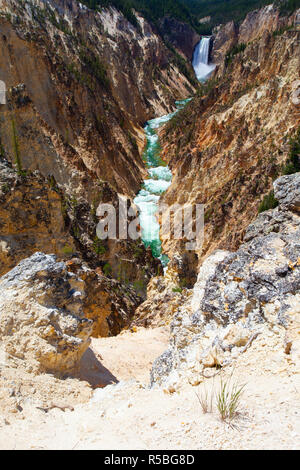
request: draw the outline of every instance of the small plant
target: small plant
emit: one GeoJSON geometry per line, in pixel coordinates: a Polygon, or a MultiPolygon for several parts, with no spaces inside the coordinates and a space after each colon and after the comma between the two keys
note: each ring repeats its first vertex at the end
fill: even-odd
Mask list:
{"type": "Polygon", "coordinates": [[[231,385],[231,378],[227,381],[221,380],[220,390],[216,393],[216,404],[222,421],[231,420],[237,416],[241,398],[244,390],[245,385],[241,386],[235,383],[231,385]]]}
{"type": "Polygon", "coordinates": [[[172,292],[177,293],[182,293],[183,289],[179,287],[176,287],[172,289],[172,292]]]}
{"type": "Polygon", "coordinates": [[[73,254],[73,248],[71,246],[67,244],[67,245],[64,246],[62,250],[64,255],[68,256],[72,254],[73,254]]]}
{"type": "Polygon", "coordinates": [[[207,389],[206,388],[201,392],[200,396],[197,392],[196,395],[201,407],[204,414],[211,413],[213,412],[213,398],[214,394],[213,393],[209,393],[207,389]]]}
{"type": "Polygon", "coordinates": [[[144,281],[142,280],[136,280],[133,284],[134,289],[137,291],[141,291],[146,289],[146,286],[144,281]]]}
{"type": "Polygon", "coordinates": [[[103,267],[103,272],[105,276],[106,277],[107,277],[111,275],[112,269],[109,263],[106,263],[103,267]]]}
{"type": "Polygon", "coordinates": [[[5,183],[4,183],[1,188],[1,191],[5,194],[9,192],[10,192],[10,188],[9,184],[5,183]]]}

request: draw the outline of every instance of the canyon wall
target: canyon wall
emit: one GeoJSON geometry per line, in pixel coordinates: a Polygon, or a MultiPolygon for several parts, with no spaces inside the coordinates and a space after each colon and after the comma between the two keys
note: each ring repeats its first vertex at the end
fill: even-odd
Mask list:
{"type": "MultiPolygon", "coordinates": [[[[237,249],[243,239],[246,227],[255,218],[264,195],[271,190],[273,180],[283,172],[290,153],[290,139],[296,135],[300,123],[299,104],[295,98],[300,76],[300,31],[292,27],[296,14],[289,18],[280,17],[277,9],[269,7],[248,15],[238,31],[232,23],[219,29],[212,55],[221,59],[213,78],[203,86],[191,103],[168,123],[162,131],[163,157],[170,167],[174,175],[172,184],[163,197],[163,202],[171,205],[175,203],[205,204],[205,236],[203,250],[197,254],[201,261],[216,249],[237,249]],[[248,43],[229,50],[244,41],[248,43]]],[[[175,240],[163,239],[163,249],[171,258],[177,253],[185,253],[182,243],[175,240]]],[[[193,270],[197,273],[197,261],[193,270]]]]}
{"type": "Polygon", "coordinates": [[[195,78],[186,57],[191,58],[199,37],[190,26],[167,17],[160,24],[162,35],[136,12],[137,23],[133,26],[115,7],[93,11],[74,0],[30,1],[0,0],[0,47],[1,53],[0,78],[7,85],[6,105],[0,105],[0,169],[1,193],[0,224],[1,228],[0,275],[5,274],[22,260],[38,251],[56,255],[58,260],[68,261],[68,269],[78,271],[85,280],[89,299],[84,306],[85,315],[95,320],[93,331],[94,336],[116,334],[129,323],[135,309],[145,296],[147,285],[151,277],[162,273],[162,266],[141,243],[123,240],[110,240],[103,242],[96,237],[97,208],[100,203],[113,203],[118,215],[118,197],[120,193],[132,200],[147,173],[141,155],[144,145],[143,125],[148,118],[172,112],[176,99],[183,99],[194,93],[195,78]]]}
{"type": "Polygon", "coordinates": [[[175,308],[171,328],[169,348],[154,362],[151,375],[152,385],[163,385],[166,391],[173,392],[187,383],[197,385],[209,377],[213,377],[219,373],[221,369],[232,364],[249,349],[253,350],[254,357],[260,353],[272,357],[274,374],[289,369],[290,376],[298,373],[300,358],[299,323],[300,319],[300,252],[299,247],[300,225],[300,173],[281,177],[274,182],[274,193],[279,202],[278,208],[262,213],[247,229],[244,242],[236,252],[217,250],[205,260],[199,271],[198,278],[191,295],[179,307],[175,308]]]}
{"type": "Polygon", "coordinates": [[[0,124],[2,145],[11,161],[15,160],[11,133],[12,119],[16,128],[20,157],[24,168],[41,171],[44,176],[53,176],[57,182],[76,194],[85,194],[92,203],[94,185],[99,180],[109,182],[116,191],[133,196],[139,189],[143,174],[143,164],[139,151],[143,146],[142,124],[152,116],[170,111],[174,104],[174,99],[188,96],[192,89],[188,79],[179,72],[173,61],[174,57],[151,27],[142,17],[138,18],[139,28],[132,26],[121,13],[113,8],[96,12],[80,6],[77,1],[66,2],[58,0],[32,2],[28,1],[0,0],[0,41],[1,55],[0,76],[8,90],[8,107],[1,107],[0,124]]]}
{"type": "Polygon", "coordinates": [[[163,36],[165,40],[171,42],[174,47],[192,62],[193,55],[194,49],[196,45],[201,39],[199,34],[189,25],[185,23],[181,22],[174,18],[170,17],[165,17],[160,20],[160,29],[163,36]]]}
{"type": "Polygon", "coordinates": [[[0,273],[5,274],[23,259],[39,251],[56,255],[59,260],[86,262],[91,273],[85,276],[90,298],[85,313],[99,321],[93,332],[97,335],[117,334],[126,324],[145,294],[147,283],[152,276],[162,272],[161,265],[140,242],[112,240],[103,242],[96,237],[97,222],[96,211],[100,202],[113,204],[118,211],[118,194],[126,195],[129,203],[139,189],[146,174],[145,166],[141,156],[144,145],[143,124],[150,118],[173,110],[175,100],[189,96],[193,91],[193,76],[187,66],[184,75],[178,68],[178,59],[143,17],[137,15],[137,25],[133,26],[120,12],[113,8],[91,11],[74,0],[28,0],[24,1],[0,0],[0,47],[1,53],[0,78],[6,85],[6,104],[0,104],[0,170],[1,192],[0,224],[1,228],[0,273]]]}

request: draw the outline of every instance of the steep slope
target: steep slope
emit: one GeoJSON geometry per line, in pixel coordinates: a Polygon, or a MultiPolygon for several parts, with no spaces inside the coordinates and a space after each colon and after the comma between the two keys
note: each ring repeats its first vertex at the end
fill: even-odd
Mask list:
{"type": "Polygon", "coordinates": [[[140,242],[110,240],[103,243],[96,237],[96,209],[101,202],[113,204],[117,209],[119,193],[132,199],[140,187],[145,175],[144,163],[141,156],[144,143],[143,124],[150,117],[174,110],[174,100],[189,96],[193,91],[192,82],[177,69],[176,57],[142,16],[135,16],[135,24],[130,23],[121,12],[112,7],[93,12],[74,0],[30,1],[0,0],[0,47],[1,51],[0,78],[7,85],[6,104],[0,104],[0,157],[12,163],[16,171],[1,166],[2,191],[1,224],[1,274],[5,273],[24,258],[39,250],[55,254],[61,259],[82,258],[93,271],[94,283],[90,290],[91,309],[102,313],[104,325],[96,331],[118,333],[141,299],[127,292],[128,283],[143,297],[149,278],[162,271],[160,264],[140,242]],[[13,213],[22,214],[14,228],[13,213]],[[103,303],[95,298],[102,292],[103,303]],[[111,315],[111,325],[107,326],[106,318],[111,315]],[[116,279],[116,286],[110,279],[116,279]],[[121,300],[125,289],[125,299],[121,300]]]}
{"type": "Polygon", "coordinates": [[[84,282],[86,295],[83,300],[83,308],[85,316],[94,321],[92,335],[97,337],[117,334],[128,325],[137,307],[141,303],[144,293],[148,280],[160,270],[159,264],[152,259],[151,254],[145,251],[141,243],[123,245],[119,250],[115,247],[106,247],[94,238],[96,222],[92,218],[91,210],[87,204],[73,205],[64,197],[62,192],[39,174],[19,174],[4,159],[0,158],[0,276],[7,273],[26,257],[42,251],[49,254],[54,253],[58,260],[65,260],[69,271],[79,276],[84,282]],[[72,217],[72,221],[67,215],[67,209],[72,217]],[[82,258],[86,259],[87,263],[83,262],[82,258]]]}
{"type": "MultiPolygon", "coordinates": [[[[268,7],[259,12],[249,14],[236,33],[229,24],[220,29],[213,55],[218,56],[220,63],[212,80],[202,87],[195,99],[168,124],[162,132],[163,156],[172,170],[174,177],[171,186],[163,197],[166,204],[205,203],[205,239],[202,253],[197,253],[201,259],[217,248],[236,249],[241,242],[246,227],[255,217],[263,197],[272,187],[272,180],[284,171],[290,150],[290,138],[295,137],[300,123],[299,104],[296,98],[300,69],[300,33],[293,26],[297,13],[282,20],[276,8],[268,7]],[[221,42],[227,45],[223,49],[221,42]]],[[[164,249],[171,257],[177,252],[183,253],[181,245],[175,240],[164,239],[163,244],[164,249]]],[[[193,269],[197,272],[196,262],[193,269]]]]}
{"type": "Polygon", "coordinates": [[[72,189],[73,193],[86,194],[92,203],[93,187],[99,179],[110,183],[115,190],[124,194],[132,195],[138,190],[143,174],[143,165],[138,149],[144,145],[140,127],[150,116],[172,110],[174,99],[187,96],[191,91],[191,86],[186,78],[172,64],[172,55],[144,19],[138,16],[138,28],[131,25],[119,11],[111,9],[94,12],[82,7],[74,0],[70,2],[59,0],[32,2],[18,2],[14,0],[2,0],[0,4],[1,22],[1,48],[3,52],[0,69],[0,76],[9,90],[7,107],[1,107],[1,143],[11,160],[15,159],[11,141],[11,126],[14,119],[18,139],[20,157],[24,168],[39,169],[45,176],[52,175],[58,183],[72,189]]]}
{"type": "Polygon", "coordinates": [[[261,349],[269,342],[280,347],[282,355],[290,365],[292,373],[299,373],[300,353],[299,330],[300,326],[300,252],[299,247],[300,225],[300,172],[292,175],[282,176],[274,182],[274,193],[279,202],[278,208],[263,213],[248,227],[245,237],[245,241],[235,253],[218,250],[205,260],[200,269],[193,293],[176,311],[172,322],[169,348],[165,352],[154,364],[152,371],[152,384],[165,383],[172,391],[187,381],[194,385],[213,375],[219,367],[225,368],[258,342],[261,349]]]}

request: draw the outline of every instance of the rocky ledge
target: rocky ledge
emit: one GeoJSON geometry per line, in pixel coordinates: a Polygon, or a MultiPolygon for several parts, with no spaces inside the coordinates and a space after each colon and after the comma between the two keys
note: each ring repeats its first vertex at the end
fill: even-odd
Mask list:
{"type": "Polygon", "coordinates": [[[277,208],[260,214],[256,221],[248,227],[243,243],[237,252],[217,251],[207,258],[200,268],[198,279],[193,291],[193,296],[177,310],[171,325],[171,335],[169,347],[154,363],[151,374],[151,384],[164,385],[170,392],[186,382],[196,385],[203,381],[204,377],[215,374],[216,370],[230,364],[241,354],[251,347],[260,336],[266,340],[271,336],[277,336],[282,345],[282,352],[292,364],[299,364],[300,356],[299,326],[300,320],[300,173],[279,178],[274,184],[274,192],[279,204],[277,208]]]}

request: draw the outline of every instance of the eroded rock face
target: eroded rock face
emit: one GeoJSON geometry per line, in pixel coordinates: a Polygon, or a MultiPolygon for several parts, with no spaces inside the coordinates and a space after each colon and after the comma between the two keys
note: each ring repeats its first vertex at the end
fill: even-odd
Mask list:
{"type": "Polygon", "coordinates": [[[205,260],[199,271],[198,280],[193,291],[193,297],[177,311],[171,326],[171,336],[169,349],[154,363],[151,376],[152,384],[165,384],[171,391],[186,381],[195,384],[200,383],[208,369],[229,364],[261,335],[266,339],[271,335],[278,335],[282,342],[282,350],[291,356],[292,361],[299,364],[300,358],[299,326],[300,318],[300,219],[299,212],[293,211],[294,201],[298,201],[300,195],[299,174],[281,178],[274,183],[275,192],[279,197],[280,207],[261,214],[254,223],[249,226],[245,236],[245,242],[236,253],[217,251],[205,260]],[[286,197],[284,193],[289,187],[289,204],[284,204],[286,197]]]}
{"type": "Polygon", "coordinates": [[[42,250],[47,253],[54,253],[60,258],[68,258],[68,254],[76,251],[73,239],[66,229],[62,209],[62,198],[39,173],[23,176],[17,173],[8,163],[5,159],[0,158],[0,275],[4,274],[17,265],[22,259],[30,256],[34,253],[42,250]]]}
{"type": "Polygon", "coordinates": [[[223,25],[217,27],[213,32],[214,37],[213,46],[211,57],[213,63],[218,64],[222,63],[227,52],[233,47],[237,40],[238,36],[238,29],[233,21],[223,25]]]}
{"type": "Polygon", "coordinates": [[[164,277],[154,277],[149,283],[147,287],[147,299],[135,311],[131,326],[136,326],[149,327],[153,328],[168,325],[172,320],[175,313],[182,304],[185,303],[191,294],[191,290],[180,287],[180,279],[177,272],[169,268],[164,277]]]}
{"type": "Polygon", "coordinates": [[[7,359],[11,365],[25,364],[28,371],[37,372],[49,372],[61,375],[65,375],[75,371],[83,354],[89,346],[92,329],[92,321],[84,317],[82,306],[84,282],[72,273],[68,273],[64,262],[57,263],[55,257],[41,253],[36,253],[29,258],[24,260],[12,270],[0,279],[0,329],[1,347],[5,352],[7,359]]]}
{"type": "MultiPolygon", "coordinates": [[[[153,258],[151,252],[145,248],[141,241],[111,240],[105,243],[96,238],[97,223],[91,206],[83,198],[79,201],[67,197],[37,172],[18,174],[5,159],[0,158],[0,275],[5,274],[13,268],[23,259],[41,250],[47,254],[55,254],[58,261],[66,261],[69,269],[85,281],[86,296],[83,303],[83,308],[85,316],[94,320],[93,336],[108,336],[117,334],[130,323],[135,310],[145,298],[147,285],[150,278],[161,273],[162,269],[160,261],[153,258]]],[[[101,186],[102,197],[106,202],[114,201],[117,207],[118,197],[107,184],[101,186]]]]}
{"type": "MultiPolygon", "coordinates": [[[[228,59],[223,61],[216,71],[215,80],[203,88],[203,96],[197,96],[177,115],[176,122],[169,123],[161,131],[161,141],[163,145],[163,156],[174,174],[172,183],[162,198],[162,202],[170,206],[174,204],[197,204],[201,203],[205,205],[205,232],[203,250],[199,254],[200,261],[217,249],[228,250],[236,250],[241,244],[246,228],[255,218],[264,195],[270,192],[273,182],[280,174],[289,157],[289,140],[296,137],[299,124],[299,107],[293,98],[295,87],[299,79],[299,61],[300,53],[299,32],[291,30],[278,30],[274,35],[267,22],[264,31],[260,30],[260,36],[251,38],[244,49],[238,50],[228,59]]],[[[166,238],[163,242],[163,250],[171,258],[177,253],[183,252],[180,242],[166,238]]],[[[296,13],[288,17],[282,17],[278,26],[287,28],[293,23],[296,13]]],[[[276,25],[277,10],[271,9],[268,15],[273,18],[276,25]]],[[[238,34],[237,42],[247,41],[238,34]]],[[[264,22],[258,23],[263,27],[264,22]]],[[[227,40],[224,35],[225,45],[227,40]]]]}
{"type": "Polygon", "coordinates": [[[169,17],[165,17],[160,21],[160,25],[162,33],[174,46],[178,50],[186,57],[191,61],[192,61],[194,49],[196,45],[200,40],[200,36],[189,25],[179,21],[177,19],[169,17]]]}
{"type": "Polygon", "coordinates": [[[84,281],[84,288],[85,294],[82,307],[85,317],[93,321],[92,333],[91,337],[107,337],[117,335],[130,324],[135,311],[142,301],[133,288],[116,280],[105,277],[100,269],[91,269],[79,259],[74,258],[66,263],[68,270],[84,281]]]}
{"type": "Polygon", "coordinates": [[[137,20],[139,27],[132,26],[119,11],[113,8],[103,9],[99,12],[79,7],[78,2],[57,0],[19,2],[15,0],[3,0],[0,4],[0,46],[2,53],[0,75],[7,88],[7,106],[2,106],[0,112],[1,142],[11,161],[15,161],[12,139],[12,119],[16,129],[20,158],[25,169],[38,170],[45,176],[53,176],[57,183],[79,196],[83,195],[92,204],[98,180],[107,182],[118,192],[132,196],[139,190],[144,174],[144,166],[140,155],[144,142],[142,126],[149,118],[169,112],[174,109],[174,100],[189,96],[192,90],[189,80],[180,73],[174,62],[174,57],[148,23],[139,16],[137,20]]]}
{"type": "Polygon", "coordinates": [[[279,10],[275,5],[271,4],[261,9],[250,12],[240,26],[239,31],[239,42],[245,44],[254,40],[261,37],[265,32],[271,32],[276,30],[282,25],[279,10]]]}

